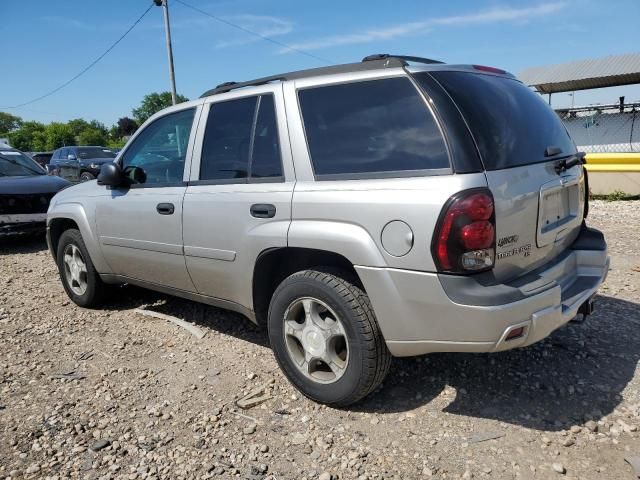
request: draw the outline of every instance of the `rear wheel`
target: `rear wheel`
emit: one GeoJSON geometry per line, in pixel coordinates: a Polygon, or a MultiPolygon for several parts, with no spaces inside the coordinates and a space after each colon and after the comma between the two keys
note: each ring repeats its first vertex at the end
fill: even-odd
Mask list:
{"type": "Polygon", "coordinates": [[[104,285],[95,269],[79,231],[75,229],[69,229],[62,233],[58,243],[57,254],[57,262],[60,276],[67,295],[76,304],[83,307],[90,307],[98,305],[102,299],[104,291],[104,285]]]}
{"type": "Polygon", "coordinates": [[[383,381],[390,367],[391,357],[380,331],[367,295],[363,290],[340,276],[323,271],[309,270],[295,273],[284,280],[277,289],[272,298],[269,311],[268,326],[270,342],[277,360],[285,375],[302,393],[315,401],[335,406],[347,406],[365,397],[383,381]]]}

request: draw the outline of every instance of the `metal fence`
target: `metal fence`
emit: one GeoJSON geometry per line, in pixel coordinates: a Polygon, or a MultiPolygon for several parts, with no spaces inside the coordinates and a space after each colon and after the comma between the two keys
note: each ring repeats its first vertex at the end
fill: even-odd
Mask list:
{"type": "Polygon", "coordinates": [[[618,104],[560,109],[556,111],[561,118],[580,151],[596,153],[623,152],[640,152],[640,103],[622,105],[618,104]]]}

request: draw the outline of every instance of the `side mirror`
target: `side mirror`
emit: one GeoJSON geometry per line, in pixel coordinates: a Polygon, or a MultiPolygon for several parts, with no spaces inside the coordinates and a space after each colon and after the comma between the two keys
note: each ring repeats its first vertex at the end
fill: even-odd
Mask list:
{"type": "Polygon", "coordinates": [[[77,160],[77,157],[73,154],[68,154],[67,156],[67,160],[72,161],[73,161],[77,160]]]}
{"type": "Polygon", "coordinates": [[[97,178],[97,183],[100,185],[104,185],[113,187],[117,187],[123,184],[125,179],[123,172],[118,163],[108,162],[102,165],[99,174],[97,178]]]}

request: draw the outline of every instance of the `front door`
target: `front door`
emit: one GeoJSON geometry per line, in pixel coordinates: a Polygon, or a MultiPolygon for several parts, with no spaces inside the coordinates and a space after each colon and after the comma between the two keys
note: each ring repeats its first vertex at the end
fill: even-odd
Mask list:
{"type": "Polygon", "coordinates": [[[184,250],[188,271],[199,293],[233,302],[251,309],[252,275],[256,257],[264,249],[285,246],[291,218],[291,204],[294,182],[281,85],[266,85],[253,90],[250,97],[244,92],[232,92],[215,96],[205,104],[198,132],[190,181],[185,197],[183,216],[184,250]]]}
{"type": "Polygon", "coordinates": [[[119,160],[125,173],[132,183],[130,187],[110,190],[110,195],[101,197],[97,203],[96,219],[99,238],[104,255],[114,274],[141,281],[181,290],[194,291],[193,286],[186,269],[183,253],[182,228],[182,209],[193,143],[192,126],[199,116],[199,106],[171,111],[148,124],[129,144],[119,160]]]}
{"type": "Polygon", "coordinates": [[[68,158],[71,155],[73,155],[73,150],[69,148],[64,148],[59,151],[58,166],[58,175],[63,178],[70,181],[76,181],[76,161],[68,158]]]}

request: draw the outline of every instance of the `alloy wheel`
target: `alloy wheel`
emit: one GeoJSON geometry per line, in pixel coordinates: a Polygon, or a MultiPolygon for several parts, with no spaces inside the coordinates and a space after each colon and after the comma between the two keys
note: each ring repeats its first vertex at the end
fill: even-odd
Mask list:
{"type": "Polygon", "coordinates": [[[337,314],[326,304],[320,300],[310,297],[298,298],[288,306],[284,316],[284,336],[288,354],[296,366],[305,376],[313,381],[325,384],[337,381],[345,372],[348,364],[349,356],[347,336],[341,321],[337,314]]]}

